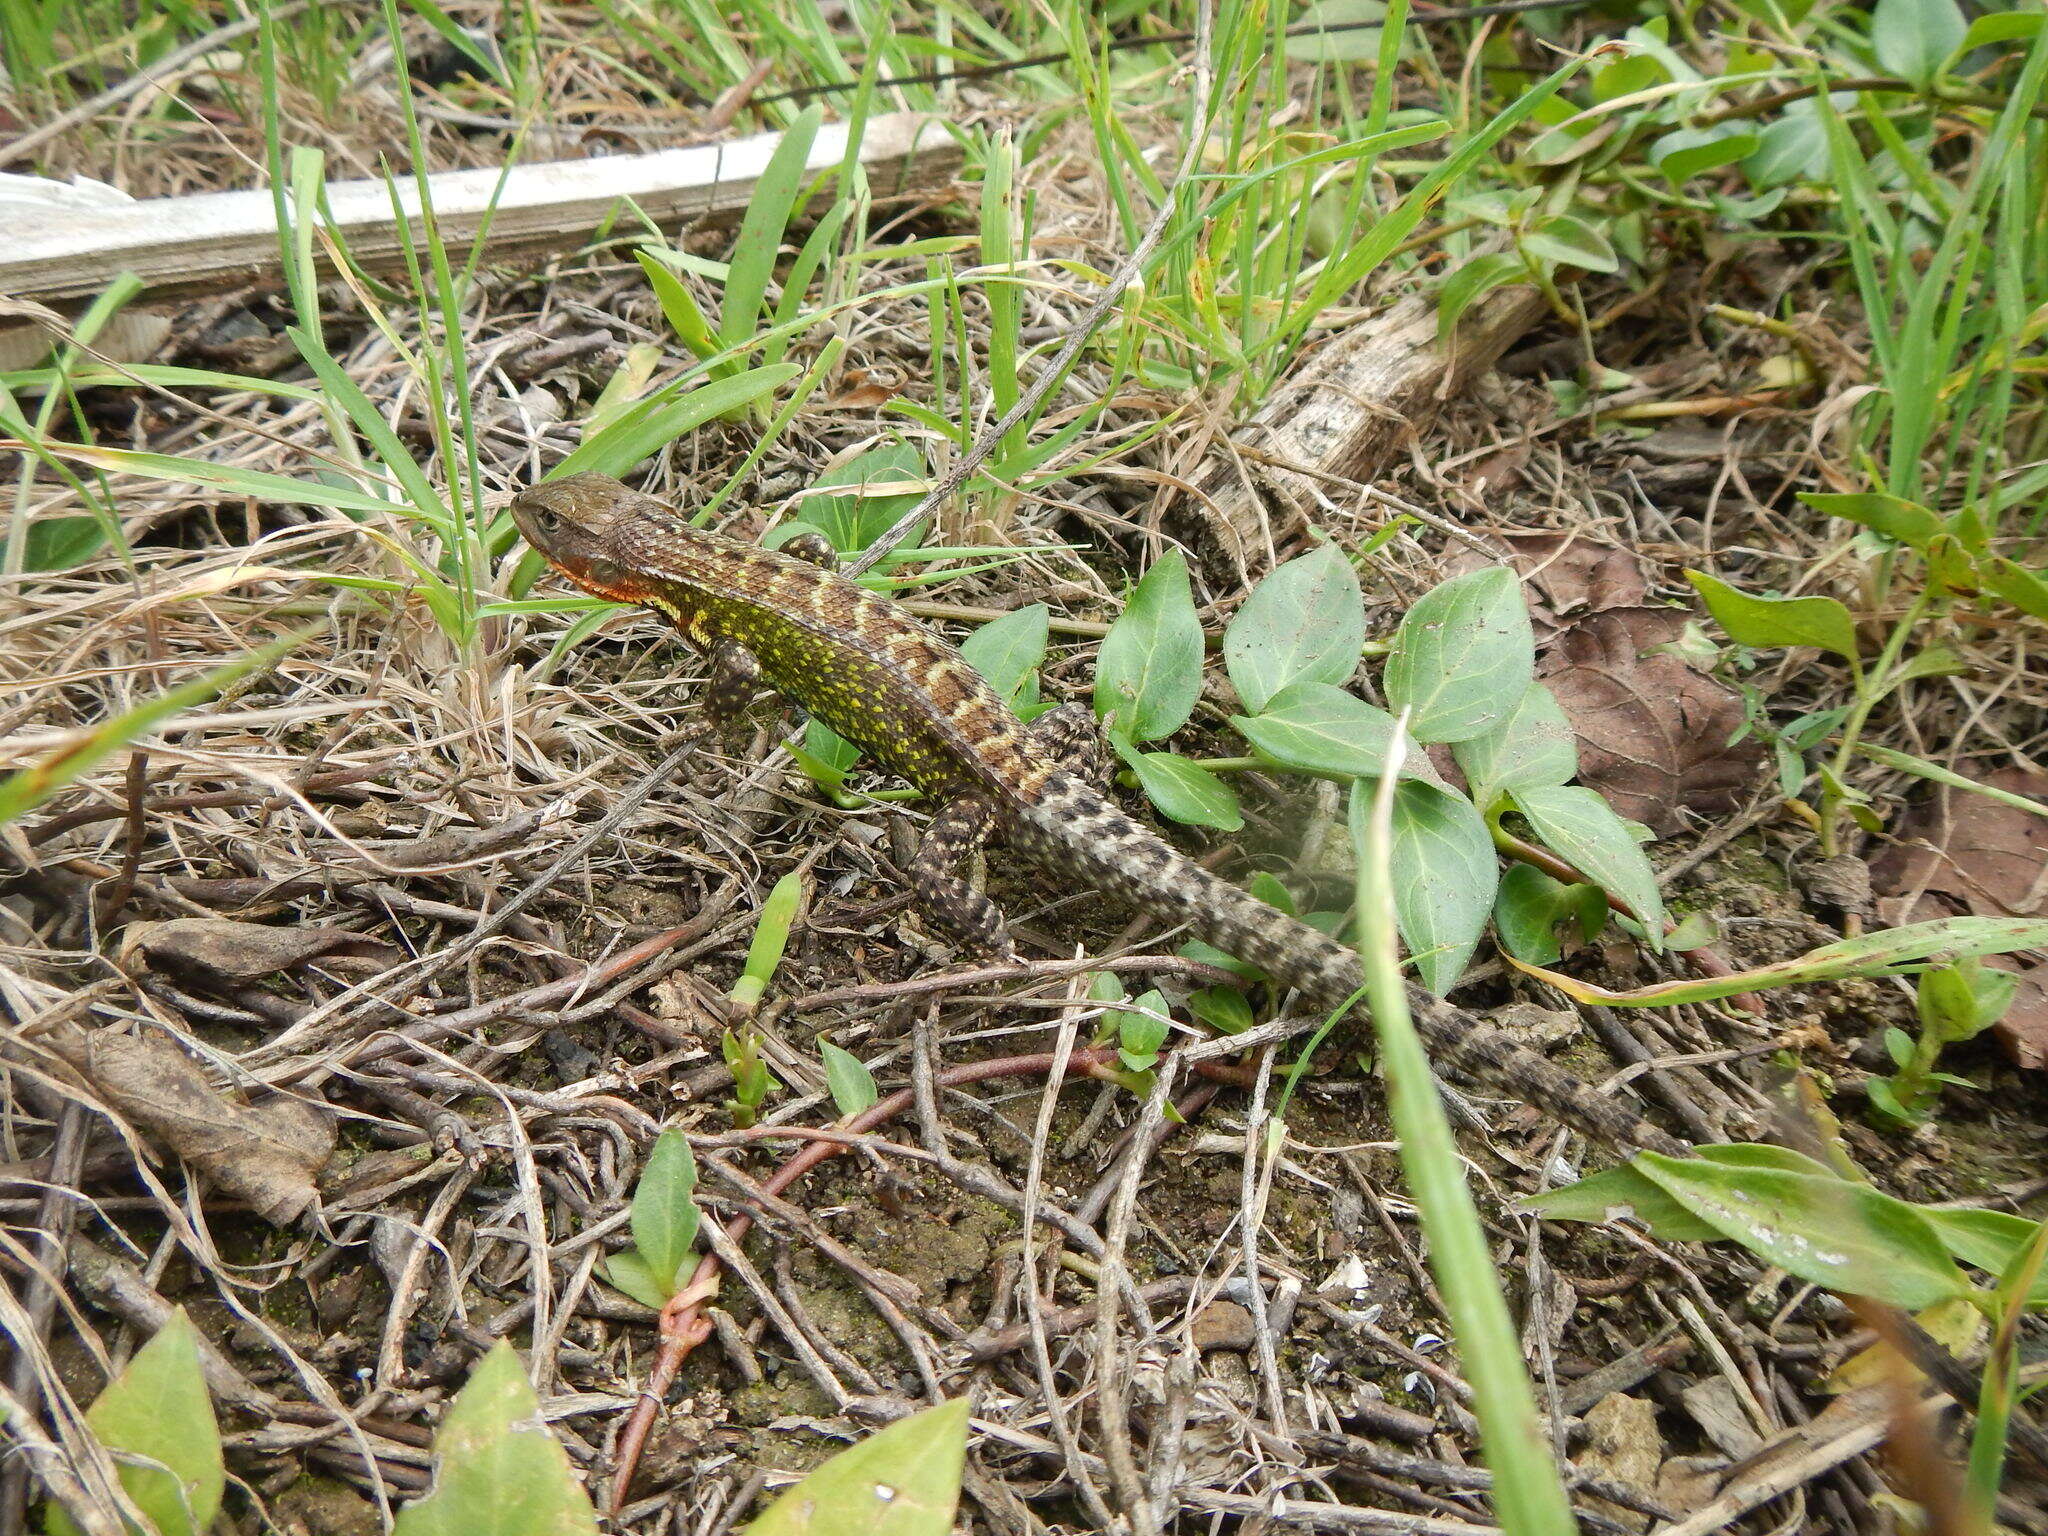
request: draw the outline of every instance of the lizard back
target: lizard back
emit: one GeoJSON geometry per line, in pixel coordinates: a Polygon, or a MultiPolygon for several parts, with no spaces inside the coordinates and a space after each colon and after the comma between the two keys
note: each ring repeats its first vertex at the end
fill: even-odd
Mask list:
{"type": "Polygon", "coordinates": [[[698,650],[710,653],[726,641],[745,647],[774,688],[897,774],[934,796],[1012,787],[1030,769],[1017,716],[957,650],[893,602],[808,560],[693,527],[669,506],[602,475],[582,473],[535,487],[513,502],[513,514],[529,540],[577,583],[614,600],[644,605],[663,613],[698,650]]]}

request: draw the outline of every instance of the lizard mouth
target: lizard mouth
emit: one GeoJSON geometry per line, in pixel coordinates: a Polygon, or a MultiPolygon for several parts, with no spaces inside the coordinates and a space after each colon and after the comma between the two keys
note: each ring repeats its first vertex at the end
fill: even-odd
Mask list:
{"type": "Polygon", "coordinates": [[[593,594],[619,603],[640,604],[648,601],[649,589],[615,560],[568,551],[549,549],[544,551],[551,565],[576,585],[593,594]]]}

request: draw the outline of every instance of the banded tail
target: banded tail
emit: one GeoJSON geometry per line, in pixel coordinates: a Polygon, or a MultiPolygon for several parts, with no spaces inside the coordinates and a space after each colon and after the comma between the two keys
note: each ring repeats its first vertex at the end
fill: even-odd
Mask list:
{"type": "MultiPolygon", "coordinates": [[[[1051,775],[1034,801],[1010,812],[1009,838],[1026,854],[1050,867],[1078,867],[1128,904],[1186,926],[1200,939],[1298,989],[1317,1006],[1338,1008],[1364,985],[1363,965],[1354,951],[1204,870],[1129,817],[1084,779],[1062,772],[1051,775]]],[[[1550,1115],[1609,1145],[1685,1156],[1691,1148],[1492,1025],[1411,985],[1408,992],[1411,1013],[1436,1067],[1521,1096],[1550,1115]]]]}

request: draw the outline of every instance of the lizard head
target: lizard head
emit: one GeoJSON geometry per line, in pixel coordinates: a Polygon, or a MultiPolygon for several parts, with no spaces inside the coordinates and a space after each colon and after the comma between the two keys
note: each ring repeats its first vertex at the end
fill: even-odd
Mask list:
{"type": "Polygon", "coordinates": [[[529,544],[542,553],[554,567],[586,590],[619,602],[644,603],[650,600],[650,589],[625,554],[634,547],[634,535],[665,529],[676,522],[676,516],[665,504],[599,472],[580,472],[532,487],[512,500],[509,513],[529,544]]]}

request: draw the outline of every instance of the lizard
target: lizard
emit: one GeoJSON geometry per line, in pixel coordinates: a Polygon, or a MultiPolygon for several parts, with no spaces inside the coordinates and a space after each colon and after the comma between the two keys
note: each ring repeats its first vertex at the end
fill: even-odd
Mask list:
{"type": "MultiPolygon", "coordinates": [[[[709,663],[704,725],[714,731],[733,721],[764,686],[794,702],[932,799],[937,808],[908,873],[923,908],[939,926],[971,948],[1006,956],[1012,952],[1001,912],[959,873],[959,863],[993,833],[1046,874],[1091,885],[1175,925],[1287,986],[1324,1014],[1355,1005],[1365,981],[1357,952],[1208,871],[1120,809],[1095,781],[1095,722],[1084,704],[1060,705],[1026,724],[951,644],[896,603],[837,573],[835,552],[822,536],[805,533],[776,551],[694,526],[677,510],[606,475],[582,471],[539,484],[514,497],[509,510],[521,533],[562,576],[590,593],[659,612],[709,663]]],[[[1610,1147],[1684,1155],[1690,1147],[1481,1018],[1409,983],[1409,1007],[1435,1066],[1525,1100],[1610,1147]]]]}

